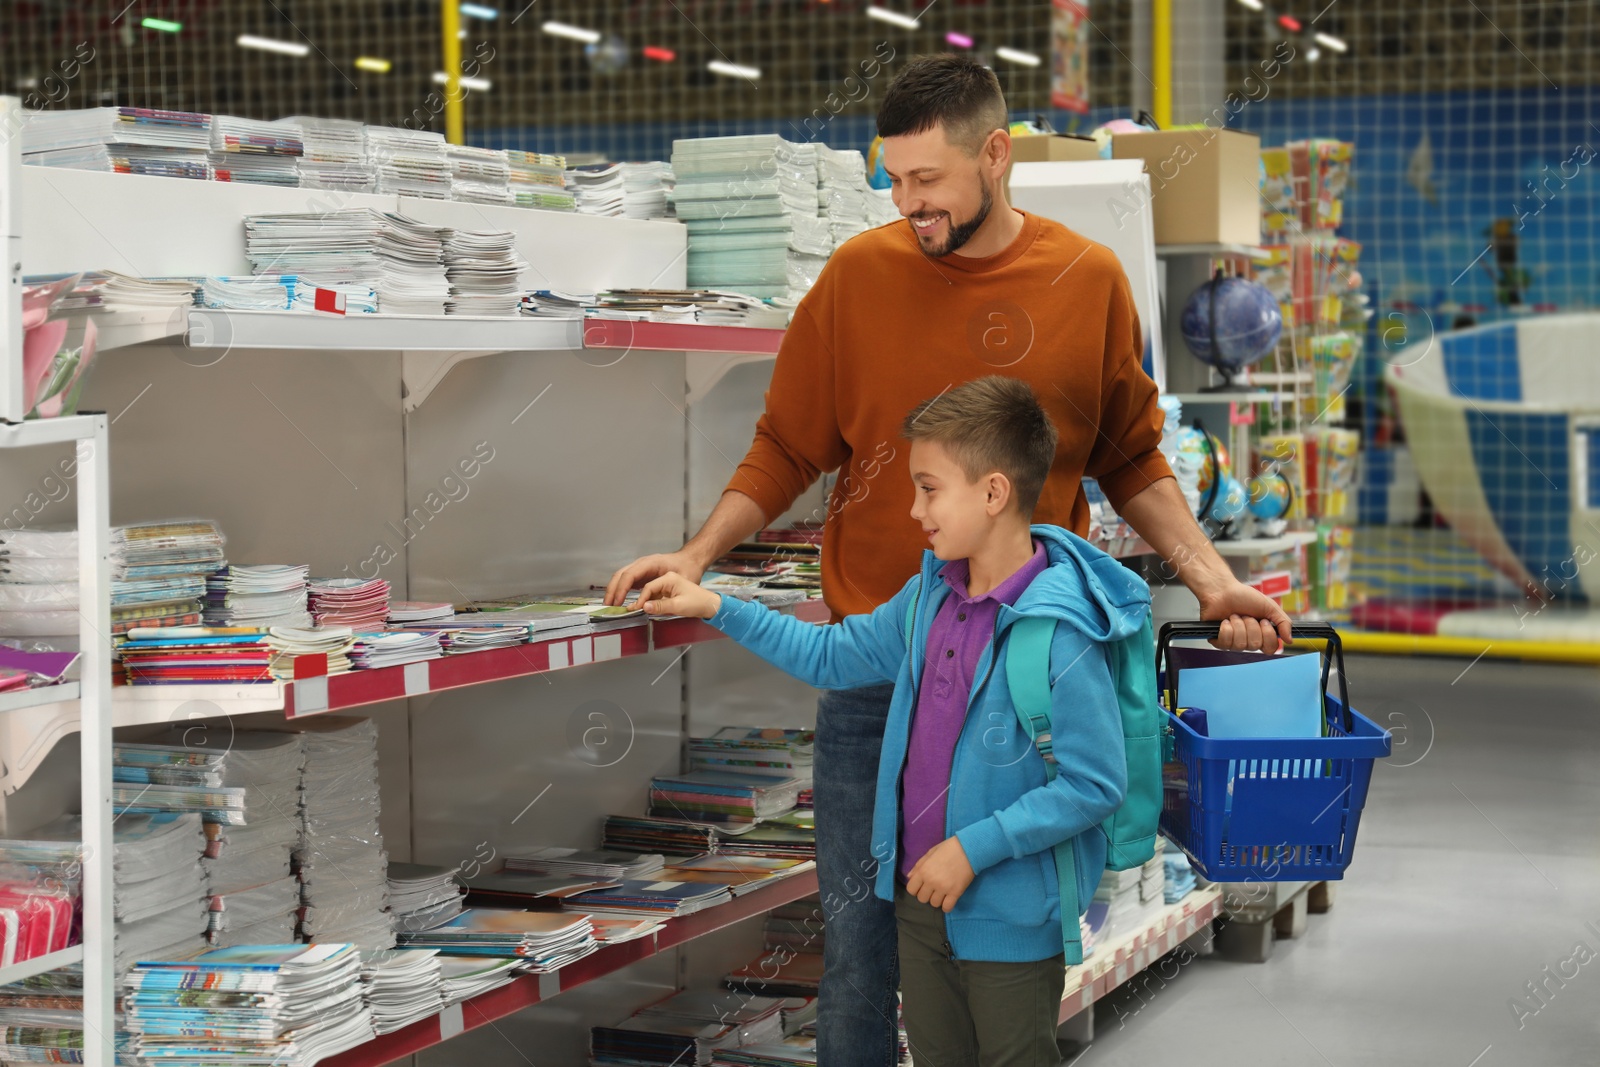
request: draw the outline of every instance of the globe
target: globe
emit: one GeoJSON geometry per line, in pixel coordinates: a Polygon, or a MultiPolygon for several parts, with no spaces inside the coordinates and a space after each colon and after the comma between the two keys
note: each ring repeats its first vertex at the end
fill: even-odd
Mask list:
{"type": "Polygon", "coordinates": [[[1218,466],[1225,473],[1230,463],[1227,450],[1221,441],[1213,435],[1192,427],[1186,427],[1178,434],[1177,445],[1178,453],[1189,461],[1192,469],[1198,469],[1198,479],[1195,486],[1201,494],[1209,493],[1218,466]]]}
{"type": "Polygon", "coordinates": [[[1269,473],[1252,478],[1249,483],[1249,511],[1259,519],[1268,520],[1280,519],[1286,515],[1292,503],[1292,496],[1289,484],[1281,473],[1269,473]]]}
{"type": "Polygon", "coordinates": [[[1248,503],[1248,494],[1244,486],[1236,479],[1230,475],[1224,473],[1216,499],[1210,510],[1209,517],[1215,522],[1226,523],[1237,519],[1244,511],[1248,503]]]}
{"type": "Polygon", "coordinates": [[[1276,299],[1266,287],[1243,278],[1218,276],[1196,288],[1184,306],[1180,320],[1180,329],[1187,346],[1199,360],[1217,369],[1229,384],[1240,370],[1258,361],[1273,350],[1282,332],[1282,315],[1276,299]]]}

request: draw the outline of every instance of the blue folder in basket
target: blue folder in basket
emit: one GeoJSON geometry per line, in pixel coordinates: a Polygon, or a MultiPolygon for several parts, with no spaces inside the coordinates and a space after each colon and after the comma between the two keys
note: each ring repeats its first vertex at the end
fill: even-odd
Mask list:
{"type": "Polygon", "coordinates": [[[1178,706],[1206,709],[1208,736],[1231,738],[1298,738],[1323,736],[1323,708],[1320,655],[1314,654],[1259,656],[1255,662],[1181,670],[1178,675],[1178,706]]]}

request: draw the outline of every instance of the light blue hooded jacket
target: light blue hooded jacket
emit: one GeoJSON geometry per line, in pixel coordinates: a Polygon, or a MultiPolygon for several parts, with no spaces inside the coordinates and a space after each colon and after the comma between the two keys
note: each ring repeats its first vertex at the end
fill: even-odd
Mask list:
{"type": "MultiPolygon", "coordinates": [[[[1086,909],[1106,865],[1106,841],[1098,825],[1120,806],[1128,783],[1121,720],[1105,644],[1137,634],[1150,610],[1149,588],[1138,576],[1081,538],[1056,526],[1034,525],[1030,532],[1046,549],[1050,564],[1011,606],[1000,606],[995,635],[979,660],[965,724],[956,744],[947,799],[947,835],[957,837],[977,876],[946,918],[951,951],[958,960],[1026,962],[1050,958],[1062,952],[1062,919],[1053,846],[1074,840],[1079,900],[1086,909]],[[1056,619],[1051,652],[1052,733],[1058,770],[1054,780],[1016,717],[1003,665],[1008,627],[1026,615],[1056,619]]],[[[814,626],[755,604],[724,597],[711,623],[779,668],[820,689],[847,689],[891,682],[896,686],[885,725],[872,825],[876,896],[893,900],[898,857],[901,784],[928,631],[950,588],[939,577],[945,564],[926,551],[920,573],[873,613],[848,617],[836,626],[814,626]],[[909,646],[904,623],[915,596],[916,619],[909,646]]]]}

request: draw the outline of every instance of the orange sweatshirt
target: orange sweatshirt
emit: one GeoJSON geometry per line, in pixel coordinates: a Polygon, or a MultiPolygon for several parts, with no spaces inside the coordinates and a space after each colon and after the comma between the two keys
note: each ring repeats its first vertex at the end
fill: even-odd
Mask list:
{"type": "Polygon", "coordinates": [[[822,568],[824,597],[835,618],[869,611],[887,600],[916,572],[927,541],[909,513],[914,497],[901,421],[916,404],[958,384],[996,372],[1029,381],[1058,428],[1060,447],[1033,519],[1085,535],[1089,513],[1080,478],[1094,476],[1116,508],[1171,471],[1158,449],[1163,421],[1155,384],[1143,371],[1141,329],[1127,279],[1113,252],[1048,219],[1025,212],[1022,231],[1007,249],[988,258],[925,257],[905,219],[857,236],[838,249],[799,306],[783,341],[753,445],[727,487],[752,497],[770,521],[783,514],[823,471],[841,471],[826,510],[822,568]]]}

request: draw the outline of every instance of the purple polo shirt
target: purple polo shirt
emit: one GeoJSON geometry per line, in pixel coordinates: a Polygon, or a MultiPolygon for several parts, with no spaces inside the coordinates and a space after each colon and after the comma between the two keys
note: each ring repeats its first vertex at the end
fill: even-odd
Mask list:
{"type": "Polygon", "coordinates": [[[1034,540],[1035,552],[1028,562],[985,595],[968,597],[969,564],[965,559],[948,562],[941,573],[951,590],[932,623],[927,639],[925,659],[902,778],[901,840],[899,870],[903,880],[923,855],[946,838],[946,804],[954,751],[966,717],[979,660],[994,635],[1000,604],[1013,605],[1020,595],[1049,564],[1044,545],[1034,540]]]}

